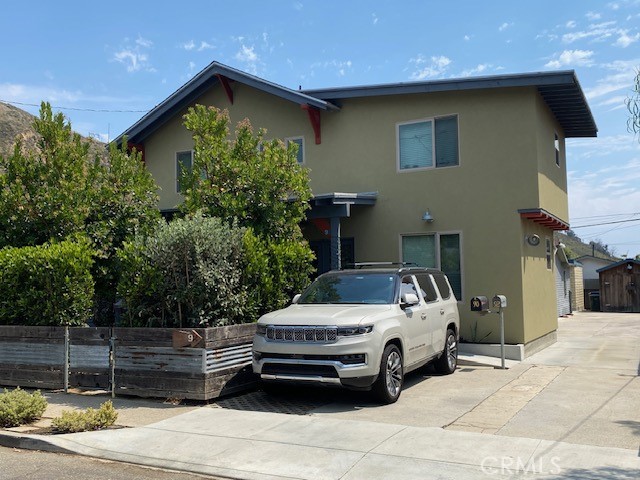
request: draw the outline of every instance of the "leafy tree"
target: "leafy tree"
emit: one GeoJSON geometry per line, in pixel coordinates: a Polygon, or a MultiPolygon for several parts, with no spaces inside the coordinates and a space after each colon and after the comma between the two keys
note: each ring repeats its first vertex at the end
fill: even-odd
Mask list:
{"type": "Polygon", "coordinates": [[[92,201],[90,187],[96,172],[97,158],[91,163],[88,158],[88,145],[82,142],[81,136],[73,132],[61,113],[53,115],[49,105],[43,102],[39,117],[34,122],[34,127],[39,136],[36,152],[23,152],[22,144],[17,142],[11,155],[7,158],[0,157],[0,247],[38,245],[51,240],[60,240],[72,233],[81,231],[91,209],[92,201]]]}
{"type": "Polygon", "coordinates": [[[182,183],[185,187],[183,210],[192,213],[201,209],[209,215],[226,219],[236,218],[241,226],[251,227],[259,235],[278,240],[300,232],[299,223],[304,219],[308,203],[312,196],[307,171],[296,163],[297,145],[292,142],[287,149],[280,140],[264,141],[265,130],[261,129],[254,135],[250,122],[246,119],[237,125],[234,141],[229,140],[229,112],[197,104],[185,116],[185,125],[193,133],[194,143],[193,169],[185,174],[182,183]]]}
{"type": "Polygon", "coordinates": [[[633,93],[630,97],[626,99],[626,103],[630,116],[627,122],[628,131],[636,135],[640,134],[640,69],[637,69],[634,81],[633,93]]]}
{"type": "Polygon", "coordinates": [[[181,180],[185,200],[181,210],[189,214],[199,211],[249,229],[245,237],[245,283],[252,286],[252,300],[258,299],[258,313],[282,307],[294,292],[298,292],[308,283],[313,255],[300,230],[300,223],[304,218],[312,195],[307,171],[296,162],[297,145],[291,143],[287,148],[281,140],[265,141],[266,130],[260,129],[255,135],[249,121],[245,119],[236,126],[234,139],[230,139],[229,112],[196,104],[185,116],[185,126],[192,132],[194,141],[194,157],[191,171],[186,171],[181,180]]]}
{"type": "Polygon", "coordinates": [[[71,125],[61,113],[53,114],[50,104],[42,102],[39,118],[34,121],[34,128],[38,136],[37,148],[26,152],[21,143],[17,142],[12,154],[6,158],[0,157],[0,247],[11,246],[17,247],[41,245],[47,242],[58,241],[79,233],[87,234],[96,253],[92,274],[96,284],[96,313],[100,324],[110,320],[110,307],[113,303],[118,269],[115,252],[136,231],[148,231],[160,217],[157,208],[157,188],[150,174],[141,162],[140,154],[113,146],[103,155],[91,154],[88,143],[72,130],[71,125]]]}

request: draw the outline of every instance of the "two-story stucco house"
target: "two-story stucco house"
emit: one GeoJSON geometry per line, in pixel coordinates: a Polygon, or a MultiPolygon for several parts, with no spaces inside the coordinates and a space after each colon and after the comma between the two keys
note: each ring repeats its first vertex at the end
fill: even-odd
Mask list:
{"type": "Polygon", "coordinates": [[[318,271],[339,267],[341,261],[404,261],[440,268],[448,274],[460,304],[463,338],[470,340],[477,321],[479,330],[493,331],[485,341],[498,339],[497,316],[480,317],[469,312],[470,296],[502,294],[507,295],[506,342],[524,344],[527,352],[554,341],[557,324],[553,231],[568,229],[568,215],[565,138],[596,136],[597,128],[574,71],[564,71],[313,90],[293,90],[214,62],[122,134],[144,152],[144,160],[161,188],[159,209],[172,212],[182,201],[177,180],[179,169],[190,164],[193,142],[181,119],[188,107],[197,103],[228,109],[233,124],[247,117],[255,128],[266,127],[269,137],[299,144],[298,162],[309,168],[314,198],[303,230],[317,256],[318,271]]]}

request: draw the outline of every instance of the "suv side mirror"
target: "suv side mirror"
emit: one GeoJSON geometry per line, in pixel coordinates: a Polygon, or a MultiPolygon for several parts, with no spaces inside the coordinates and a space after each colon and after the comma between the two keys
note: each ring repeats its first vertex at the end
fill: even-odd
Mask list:
{"type": "Polygon", "coordinates": [[[301,294],[296,294],[293,298],[291,303],[294,304],[296,304],[301,296],[301,294]]]}
{"type": "Polygon", "coordinates": [[[401,308],[406,308],[411,306],[416,305],[419,303],[419,299],[417,295],[413,293],[403,293],[401,296],[401,308]]]}

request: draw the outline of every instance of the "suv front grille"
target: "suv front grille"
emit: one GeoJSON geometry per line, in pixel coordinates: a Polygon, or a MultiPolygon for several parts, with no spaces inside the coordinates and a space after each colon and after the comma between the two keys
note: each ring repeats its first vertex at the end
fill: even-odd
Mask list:
{"type": "Polygon", "coordinates": [[[266,337],[268,340],[288,342],[305,342],[332,343],[337,341],[337,327],[333,326],[311,326],[268,326],[266,329],[266,337]]]}

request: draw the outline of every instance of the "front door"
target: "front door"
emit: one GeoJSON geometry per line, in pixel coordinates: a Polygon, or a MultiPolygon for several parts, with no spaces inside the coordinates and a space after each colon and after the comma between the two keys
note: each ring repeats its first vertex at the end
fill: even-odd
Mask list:
{"type": "MultiPolygon", "coordinates": [[[[316,270],[317,275],[327,272],[331,269],[331,244],[330,239],[309,241],[310,247],[315,254],[315,258],[313,265],[316,270]]],[[[341,240],[341,264],[343,268],[354,263],[355,256],[354,251],[354,237],[342,238],[341,240]]]]}

